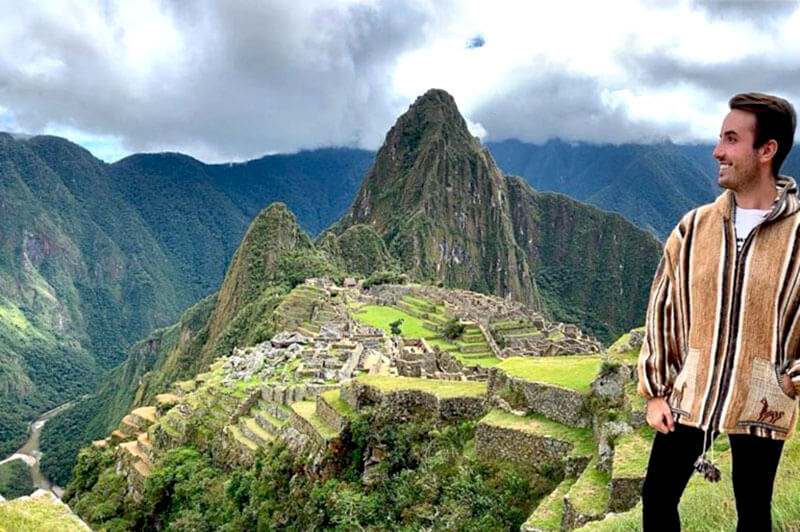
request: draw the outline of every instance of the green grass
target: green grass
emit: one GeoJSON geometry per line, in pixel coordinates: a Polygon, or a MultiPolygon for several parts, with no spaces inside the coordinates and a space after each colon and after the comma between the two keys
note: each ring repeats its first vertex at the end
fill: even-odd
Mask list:
{"type": "Polygon", "coordinates": [[[426,309],[436,306],[433,303],[422,298],[407,294],[400,299],[410,304],[420,308],[423,312],[428,312],[426,309]]]}
{"type": "Polygon", "coordinates": [[[590,461],[586,468],[570,490],[568,494],[571,503],[579,513],[599,515],[604,513],[609,498],[610,492],[609,484],[610,480],[610,473],[596,470],[597,457],[590,461]]]}
{"type": "Polygon", "coordinates": [[[501,320],[499,321],[491,322],[489,326],[499,331],[506,329],[513,329],[528,326],[534,327],[523,320],[501,320]]]}
{"type": "Polygon", "coordinates": [[[248,438],[243,434],[238,426],[234,425],[228,425],[228,429],[231,434],[233,438],[253,451],[257,451],[259,445],[248,438]]]}
{"type": "Polygon", "coordinates": [[[467,397],[479,397],[486,394],[486,384],[472,381],[446,381],[406,377],[394,377],[371,375],[358,377],[356,381],[374,387],[385,393],[402,390],[417,390],[433,394],[440,398],[467,397]]]}
{"type": "Polygon", "coordinates": [[[574,447],[569,455],[576,456],[584,456],[594,453],[595,443],[592,436],[591,429],[580,429],[567,426],[550,420],[540,415],[517,416],[500,410],[493,410],[480,420],[481,423],[523,431],[543,436],[547,436],[572,443],[574,447]]]}
{"type": "Polygon", "coordinates": [[[495,367],[501,363],[501,359],[499,359],[493,355],[489,354],[485,354],[482,356],[472,356],[480,353],[474,353],[466,354],[458,352],[451,352],[452,355],[463,364],[467,366],[481,366],[487,368],[495,367]]]}
{"type": "Polygon", "coordinates": [[[531,381],[535,381],[558,385],[567,388],[583,393],[589,392],[591,383],[595,378],[600,368],[602,361],[599,355],[585,356],[530,357],[516,357],[508,358],[496,366],[509,375],[531,381]]]}
{"type": "Polygon", "coordinates": [[[354,318],[368,325],[383,329],[388,333],[392,330],[388,324],[402,318],[403,322],[400,326],[401,332],[401,336],[405,338],[420,338],[430,336],[436,333],[423,327],[423,320],[392,307],[376,305],[365,305],[360,311],[351,313],[354,318]]]}
{"type": "Polygon", "coordinates": [[[355,413],[351,406],[341,398],[340,390],[338,389],[322,392],[321,396],[326,403],[337,412],[342,415],[348,417],[352,417],[355,413]]]}
{"type": "Polygon", "coordinates": [[[563,512],[563,498],[576,481],[574,478],[566,478],[542,501],[526,522],[525,526],[534,527],[550,532],[558,532],[560,529],[560,525],[563,512]]]}
{"type": "Polygon", "coordinates": [[[34,499],[17,500],[0,503],[0,532],[82,532],[86,530],[75,516],[71,515],[67,506],[62,503],[51,503],[47,498],[42,497],[34,499]]]}
{"type": "Polygon", "coordinates": [[[645,427],[636,431],[626,434],[620,436],[616,443],[612,471],[613,477],[618,478],[643,478],[646,472],[651,447],[654,433],[653,429],[645,427]]]}
{"type": "Polygon", "coordinates": [[[426,338],[427,343],[432,347],[437,346],[442,350],[450,351],[459,349],[460,345],[458,342],[450,342],[442,338],[426,338]]]}
{"type": "Polygon", "coordinates": [[[563,339],[566,336],[560,331],[554,331],[548,338],[549,340],[556,341],[563,339]]]}
{"type": "Polygon", "coordinates": [[[621,351],[619,350],[630,342],[630,333],[626,333],[621,336],[609,347],[607,351],[609,359],[613,361],[628,365],[635,365],[637,362],[640,349],[638,347],[621,351]]]}
{"type": "Polygon", "coordinates": [[[646,400],[638,392],[636,382],[630,381],[625,383],[624,390],[625,395],[628,400],[631,410],[636,411],[646,411],[646,400]]]}
{"type": "Polygon", "coordinates": [[[10,325],[22,331],[26,331],[31,328],[31,324],[24,315],[17,307],[11,306],[0,305],[0,322],[10,325]]]}
{"type": "MultiPolygon", "coordinates": [[[[722,472],[722,480],[718,483],[709,483],[698,475],[693,475],[685,491],[679,508],[683,530],[695,532],[734,532],[736,528],[736,513],[731,480],[731,457],[729,451],[723,451],[715,460],[722,472]]],[[[800,490],[797,485],[800,474],[800,441],[795,437],[786,442],[778,470],[774,489],[772,510],[773,520],[773,529],[777,532],[797,532],[800,528],[800,490]]],[[[592,523],[579,530],[583,532],[633,532],[641,530],[641,502],[636,506],[627,512],[611,516],[603,521],[592,523]]],[[[724,447],[727,439],[722,435],[715,445],[715,449],[724,447]]]]}
{"type": "Polygon", "coordinates": [[[317,431],[324,439],[329,440],[339,435],[338,431],[337,431],[316,414],[316,403],[313,401],[302,401],[291,404],[293,411],[311,423],[317,431]]]}

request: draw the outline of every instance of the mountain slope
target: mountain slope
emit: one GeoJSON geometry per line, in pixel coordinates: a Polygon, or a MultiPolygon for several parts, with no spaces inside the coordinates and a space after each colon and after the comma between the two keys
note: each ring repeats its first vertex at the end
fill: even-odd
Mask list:
{"type": "Polygon", "coordinates": [[[552,140],[542,145],[525,144],[514,139],[488,145],[503,172],[523,177],[535,190],[559,192],[574,198],[621,214],[637,225],[650,231],[660,238],[664,238],[686,211],[698,205],[712,201],[719,193],[713,173],[715,165],[710,153],[713,147],[675,145],[668,142],[648,145],[636,144],[600,145],[552,140]]]}
{"type": "Polygon", "coordinates": [[[300,206],[307,216],[301,223],[322,228],[343,213],[372,154],[361,150],[324,150],[264,158],[239,165],[208,165],[179,154],[135,155],[109,166],[79,146],[59,137],[43,136],[21,139],[0,132],[0,457],[15,450],[24,440],[27,422],[43,411],[92,390],[101,374],[124,359],[129,346],[155,329],[176,321],[180,312],[218,288],[228,262],[252,218],[276,197],[300,206]]]}
{"type": "Polygon", "coordinates": [[[607,341],[641,322],[650,281],[661,251],[658,241],[619,217],[551,193],[537,193],[521,180],[504,176],[479,141],[471,136],[451,96],[440,90],[432,90],[419,98],[390,130],[349,211],[332,229],[338,233],[359,224],[371,226],[383,237],[391,253],[414,279],[443,281],[446,286],[471,289],[508,297],[551,312],[558,319],[569,319],[607,341]],[[598,297],[608,293],[607,286],[629,299],[621,306],[614,298],[598,297]],[[544,282],[546,295],[536,285],[544,282]]]}
{"type": "Polygon", "coordinates": [[[389,249],[405,270],[418,279],[442,280],[449,286],[467,288],[512,297],[538,308],[537,293],[528,265],[522,258],[513,237],[506,179],[477,140],[470,135],[452,97],[444,91],[433,90],[418,99],[390,130],[348,213],[335,227],[338,232],[359,223],[372,226],[385,240],[389,249]]]}

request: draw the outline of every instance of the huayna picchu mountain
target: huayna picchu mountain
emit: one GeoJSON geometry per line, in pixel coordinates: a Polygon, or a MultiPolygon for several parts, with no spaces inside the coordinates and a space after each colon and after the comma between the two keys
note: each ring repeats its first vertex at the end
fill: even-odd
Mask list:
{"type": "Polygon", "coordinates": [[[434,89],[419,97],[389,131],[346,216],[331,228],[339,234],[356,225],[368,225],[383,237],[389,251],[412,278],[509,297],[550,313],[556,319],[573,322],[608,341],[642,321],[649,285],[661,251],[657,240],[616,214],[604,212],[557,194],[536,192],[520,179],[504,176],[480,141],[471,135],[450,94],[434,89]]]}

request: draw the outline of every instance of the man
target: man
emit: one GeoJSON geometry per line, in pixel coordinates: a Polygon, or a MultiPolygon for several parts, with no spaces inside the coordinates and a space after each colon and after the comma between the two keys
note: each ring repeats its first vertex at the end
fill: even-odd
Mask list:
{"type": "Polygon", "coordinates": [[[732,477],[738,517],[738,532],[769,531],[772,489],[784,442],[793,434],[796,418],[795,386],[800,389],[800,208],[795,181],[778,173],[793,143],[796,121],[795,109],[784,99],[759,93],[745,93],[732,97],[713,156],[719,163],[718,184],[726,190],[716,201],[688,212],[669,236],[652,286],[646,321],[646,335],[639,358],[639,392],[647,398],[647,421],[656,431],[643,490],[643,522],[645,532],[681,530],[677,504],[694,469],[713,481],[720,478],[709,447],[718,433],[728,434],[732,456],[732,477]]]}

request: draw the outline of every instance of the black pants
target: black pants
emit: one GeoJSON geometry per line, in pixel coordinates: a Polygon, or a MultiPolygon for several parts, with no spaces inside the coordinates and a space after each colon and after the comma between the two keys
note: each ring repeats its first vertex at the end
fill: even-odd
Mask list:
{"type": "MultiPolygon", "coordinates": [[[[654,440],[642,493],[643,505],[643,532],[665,532],[680,531],[678,505],[683,492],[694,470],[692,466],[703,450],[703,431],[676,423],[674,432],[667,434],[657,433],[654,440]]],[[[732,479],[738,518],[737,532],[769,532],[771,528],[771,501],[774,481],[784,442],[750,435],[729,435],[732,458],[732,479]]]]}

